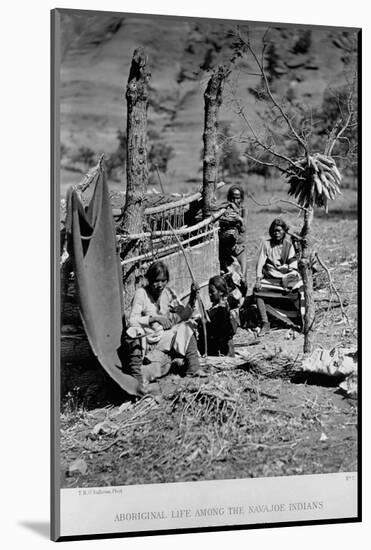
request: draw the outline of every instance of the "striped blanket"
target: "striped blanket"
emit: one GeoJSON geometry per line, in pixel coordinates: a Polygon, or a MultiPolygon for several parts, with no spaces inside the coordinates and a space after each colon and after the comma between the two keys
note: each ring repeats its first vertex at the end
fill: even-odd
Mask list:
{"type": "Polygon", "coordinates": [[[290,326],[303,325],[305,310],[305,305],[303,287],[303,283],[301,279],[290,289],[285,288],[277,281],[270,279],[261,279],[261,290],[254,292],[254,296],[263,298],[265,303],[268,315],[277,319],[290,326]]]}

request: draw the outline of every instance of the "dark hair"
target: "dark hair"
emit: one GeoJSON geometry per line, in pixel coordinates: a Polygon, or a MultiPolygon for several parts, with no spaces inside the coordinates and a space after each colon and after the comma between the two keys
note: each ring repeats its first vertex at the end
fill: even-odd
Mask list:
{"type": "Polygon", "coordinates": [[[211,277],[209,280],[209,286],[212,285],[220,292],[227,296],[228,296],[229,292],[227,285],[223,277],[219,275],[218,275],[211,277]]]}
{"type": "Polygon", "coordinates": [[[289,230],[289,227],[285,221],[281,218],[277,218],[275,219],[274,219],[269,228],[269,234],[271,238],[273,237],[273,233],[274,229],[278,226],[282,227],[282,228],[286,234],[289,230]]]}
{"type": "Polygon", "coordinates": [[[168,282],[169,280],[169,271],[167,266],[164,262],[160,261],[154,261],[149,267],[146,273],[146,278],[149,283],[153,283],[157,278],[157,277],[161,275],[165,277],[168,282]]]}
{"type": "Polygon", "coordinates": [[[240,193],[242,202],[244,199],[244,193],[243,188],[239,185],[232,185],[229,189],[227,195],[227,200],[231,202],[232,194],[235,190],[238,190],[240,193]]]}

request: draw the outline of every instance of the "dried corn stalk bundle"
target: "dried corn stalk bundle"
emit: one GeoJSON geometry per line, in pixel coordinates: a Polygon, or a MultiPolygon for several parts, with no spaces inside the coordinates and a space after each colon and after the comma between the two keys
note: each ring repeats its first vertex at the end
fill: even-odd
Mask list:
{"type": "Polygon", "coordinates": [[[317,153],[313,155],[308,155],[300,159],[296,162],[296,166],[290,174],[287,181],[290,187],[288,193],[296,199],[299,205],[305,208],[314,205],[320,207],[324,207],[326,212],[328,211],[328,202],[335,199],[338,194],[340,194],[341,175],[333,158],[322,154],[317,153]]]}

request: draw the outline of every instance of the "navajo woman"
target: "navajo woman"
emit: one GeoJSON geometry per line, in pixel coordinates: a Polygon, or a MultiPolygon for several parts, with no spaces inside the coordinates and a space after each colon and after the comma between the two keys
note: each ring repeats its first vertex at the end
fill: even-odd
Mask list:
{"type": "Polygon", "coordinates": [[[129,352],[128,369],[130,373],[142,383],[143,379],[143,365],[147,365],[147,369],[150,373],[149,378],[157,378],[164,375],[169,371],[172,359],[176,357],[184,359],[185,369],[186,374],[197,376],[207,376],[200,367],[196,341],[192,328],[187,322],[191,318],[195,303],[197,290],[192,284],[189,302],[185,307],[178,299],[174,291],[168,286],[169,278],[169,271],[165,263],[157,261],[151,264],[146,274],[147,285],[136,290],[128,322],[127,334],[129,342],[129,352]]]}

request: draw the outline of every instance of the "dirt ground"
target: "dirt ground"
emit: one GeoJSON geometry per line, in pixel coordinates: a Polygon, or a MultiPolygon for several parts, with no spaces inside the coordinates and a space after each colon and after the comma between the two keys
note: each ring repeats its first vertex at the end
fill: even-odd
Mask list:
{"type": "MultiPolygon", "coordinates": [[[[339,380],[307,377],[300,373],[300,360],[303,343],[303,335],[283,327],[277,327],[266,336],[257,338],[251,333],[239,328],[235,340],[237,356],[235,361],[224,359],[205,362],[210,377],[206,380],[169,375],[156,383],[156,397],[148,396],[137,402],[115,400],[99,408],[89,409],[73,391],[64,403],[61,418],[61,487],[80,487],[274,476],[352,471],[357,470],[357,401],[346,396],[338,387],[339,380]]],[[[315,346],[330,349],[337,345],[357,348],[357,196],[355,190],[347,189],[328,214],[318,213],[314,221],[315,246],[327,266],[342,297],[349,322],[343,320],[336,295],[330,296],[325,272],[319,272],[315,296],[317,308],[315,346]]],[[[270,221],[279,215],[285,218],[294,231],[302,226],[296,210],[281,203],[266,205],[272,196],[268,188],[265,193],[256,194],[255,199],[259,205],[248,199],[249,214],[247,231],[249,259],[248,269],[249,293],[253,287],[255,262],[260,241],[266,234],[270,221]]]]}

